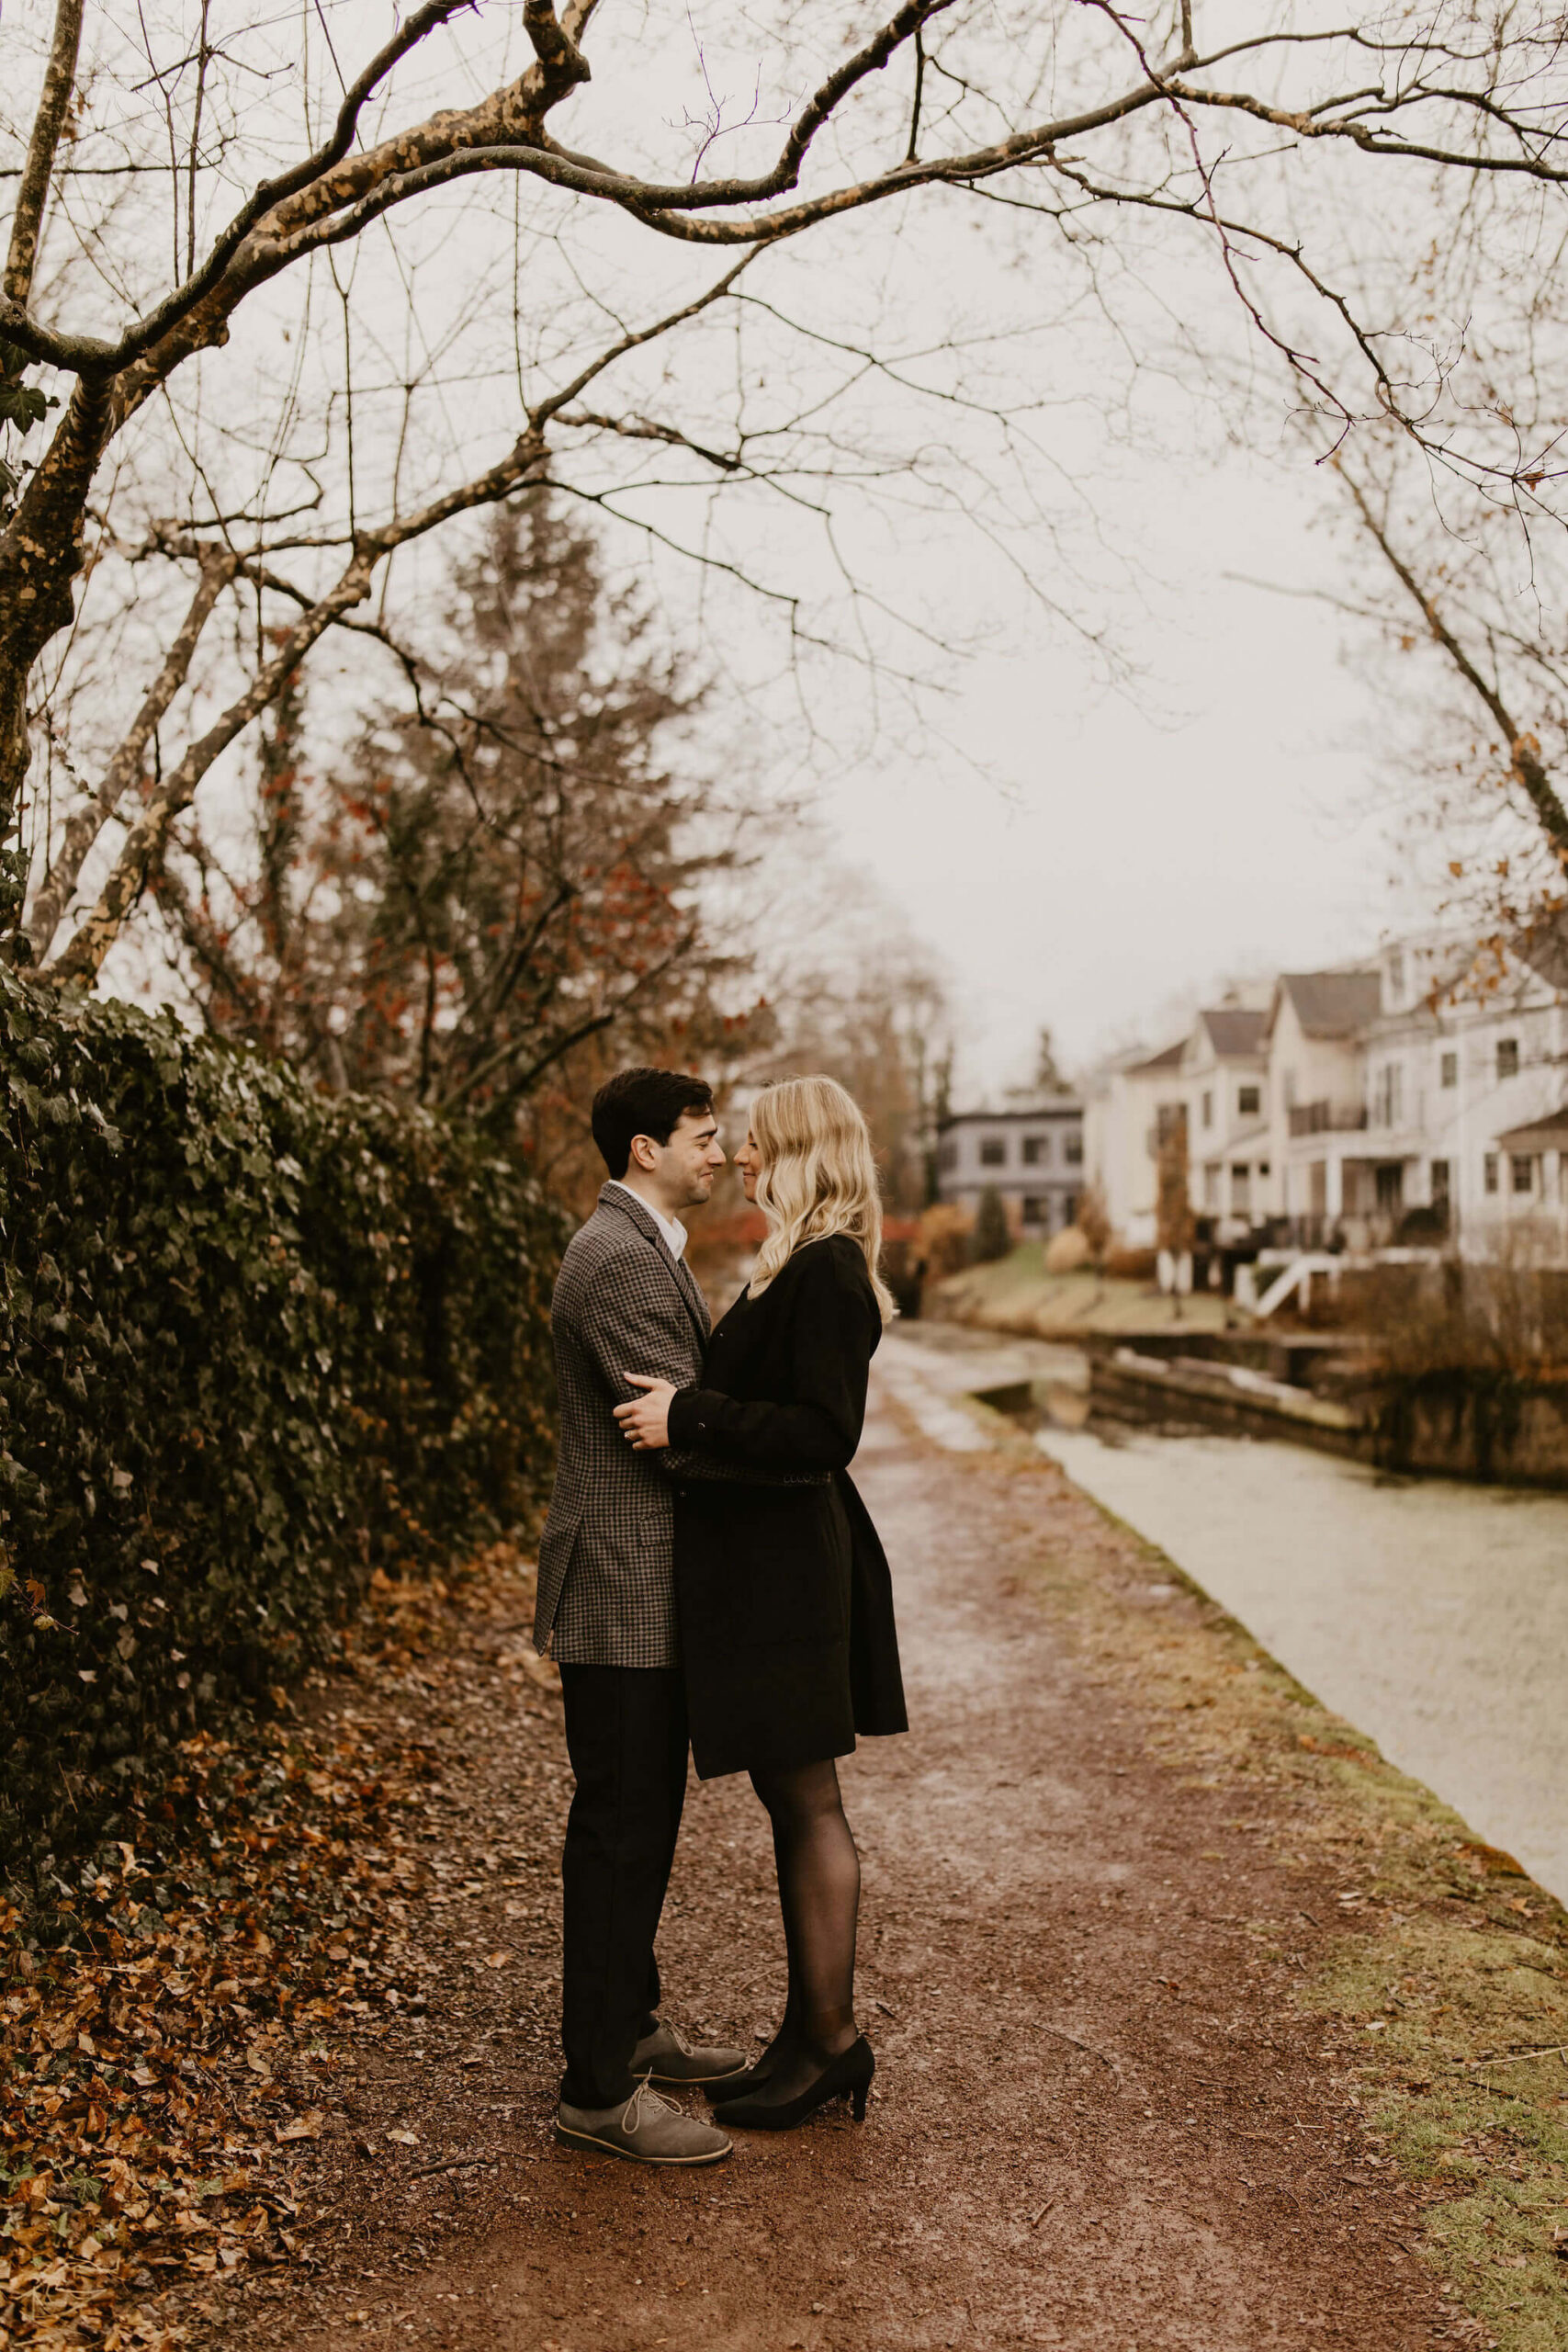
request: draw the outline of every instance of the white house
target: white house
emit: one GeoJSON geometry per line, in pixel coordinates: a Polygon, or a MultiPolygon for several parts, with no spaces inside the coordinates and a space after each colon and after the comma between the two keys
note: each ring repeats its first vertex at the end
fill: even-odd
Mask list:
{"type": "Polygon", "coordinates": [[[1196,1213],[1215,1219],[1217,1238],[1238,1238],[1272,1207],[1274,1159],[1267,1110],[1266,1012],[1232,1004],[1201,1011],[1182,1050],[1181,1073],[1187,1106],[1190,1200],[1196,1213]]]}
{"type": "Polygon", "coordinates": [[[1103,1182],[1114,1227],[1133,1245],[1153,1239],[1157,1148],[1174,1121],[1185,1124],[1192,1208],[1213,1218],[1216,1239],[1283,1230],[1305,1247],[1340,1241],[1355,1250],[1445,1238],[1471,1256],[1517,1244],[1551,1256],[1568,1256],[1568,998],[1523,958],[1445,933],[1397,942],[1353,967],[1280,975],[1265,1015],[1233,1005],[1201,1012],[1180,1046],[1101,1072],[1089,1093],[1089,1170],[1103,1182]]]}
{"type": "Polygon", "coordinates": [[[1413,1021],[1403,1030],[1379,1028],[1368,1040],[1369,1094],[1374,1108],[1393,1091],[1410,1093],[1426,1157],[1425,1183],[1416,1172],[1416,1195],[1438,1204],[1465,1254],[1492,1254],[1509,1238],[1526,1238],[1554,1252],[1568,1242],[1568,1184],[1565,1181],[1568,1114],[1568,1003],[1551,983],[1516,956],[1489,954],[1480,973],[1473,956],[1455,956],[1450,948],[1449,987],[1427,1029],[1413,1021]]]}
{"type": "Polygon", "coordinates": [[[938,1123],[936,1158],[938,1198],[976,1210],[985,1191],[993,1188],[1009,1206],[1013,1223],[1030,1238],[1045,1238],[1075,1223],[1084,1185],[1084,1107],[1075,1097],[1041,1096],[1030,1107],[974,1111],[952,1115],[938,1123]]]}
{"type": "Polygon", "coordinates": [[[1375,967],[1282,974],[1276,983],[1265,1029],[1271,1155],[1279,1172],[1271,1205],[1275,1213],[1288,1220],[1296,1238],[1311,1244],[1328,1239],[1349,1202],[1359,1206],[1367,1150],[1365,1098],[1360,1053],[1361,1034],[1382,1009],[1382,979],[1375,967]],[[1347,1178],[1348,1162],[1358,1171],[1347,1178]]]}
{"type": "Polygon", "coordinates": [[[1185,1039],[1150,1057],[1142,1047],[1100,1069],[1086,1088],[1084,1127],[1086,1168],[1101,1187],[1112,1229],[1128,1247],[1145,1248],[1155,1245],[1157,1149],[1172,1121],[1186,1122],[1186,1100],[1181,1075],[1185,1039]]]}
{"type": "Polygon", "coordinates": [[[1263,1043],[1266,1012],[1234,1002],[1200,1011],[1188,1035],[1158,1053],[1126,1057],[1100,1070],[1086,1091],[1086,1153],[1090,1172],[1102,1187],[1113,1230],[1130,1247],[1149,1247],[1155,1242],[1158,1155],[1168,1136],[1179,1131],[1187,1138],[1189,1196],[1197,1214],[1213,1217],[1221,1238],[1244,1234],[1270,1205],[1274,1162],[1267,1114],[1267,1059],[1263,1043]]]}

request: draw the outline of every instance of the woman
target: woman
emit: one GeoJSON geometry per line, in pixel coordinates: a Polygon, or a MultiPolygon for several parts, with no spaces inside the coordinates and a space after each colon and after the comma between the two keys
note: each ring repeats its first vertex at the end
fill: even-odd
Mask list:
{"type": "Polygon", "coordinates": [[[694,1756],[701,1778],[746,1770],[772,1821],[789,1970],[785,2016],[773,2041],[750,2073],[711,2088],[728,2125],[790,2129],[828,2100],[846,2095],[863,2120],[875,2060],[854,2021],[853,1973],[861,1869],[839,1792],[836,1758],[853,1751],[857,1736],[907,1729],[888,1567],[874,1529],[846,1473],[862,1432],[869,1363],[893,1305],[877,1272],[882,1212],[866,1122],[852,1098],[829,1078],[812,1077],[773,1084],[758,1096],[744,1149],[735,1155],[747,1198],[762,1207],[769,1228],[750,1283],[711,1336],[701,1385],[680,1389],[638,1374],[646,1396],[616,1411],[634,1446],[676,1449],[694,1457],[694,1478],[676,1483],[675,1573],[694,1756]],[[702,1478],[705,1461],[723,1470],[725,1484],[702,1478]]]}

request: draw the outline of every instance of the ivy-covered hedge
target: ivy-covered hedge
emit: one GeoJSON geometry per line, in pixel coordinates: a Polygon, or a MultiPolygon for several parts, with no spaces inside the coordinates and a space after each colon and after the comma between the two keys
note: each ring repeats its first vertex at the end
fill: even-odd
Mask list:
{"type": "Polygon", "coordinates": [[[0,971],[0,1879],[30,1876],[51,1851],[113,1830],[117,1804],[178,1737],[319,1659],[377,1565],[431,1563],[512,1526],[532,1508],[551,1455],[547,1300],[562,1235],[558,1220],[515,1166],[450,1126],[363,1098],[322,1098],[288,1070],[121,1004],[58,998],[0,971]]]}

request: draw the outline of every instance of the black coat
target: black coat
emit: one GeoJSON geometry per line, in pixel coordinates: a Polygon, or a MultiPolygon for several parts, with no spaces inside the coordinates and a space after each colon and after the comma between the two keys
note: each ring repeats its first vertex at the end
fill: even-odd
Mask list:
{"type": "Polygon", "coordinates": [[[694,1760],[702,1779],[741,1770],[784,1768],[852,1752],[857,1737],[908,1729],[888,1567],[877,1533],[846,1472],[861,1439],[870,1362],[882,1325],[862,1251],[847,1236],[805,1244],[756,1301],[743,1293],[712,1333],[700,1385],[679,1391],[670,1408],[671,1445],[768,1478],[792,1473],[802,1484],[678,1484],[674,1544],[676,1594],[694,1760]]]}

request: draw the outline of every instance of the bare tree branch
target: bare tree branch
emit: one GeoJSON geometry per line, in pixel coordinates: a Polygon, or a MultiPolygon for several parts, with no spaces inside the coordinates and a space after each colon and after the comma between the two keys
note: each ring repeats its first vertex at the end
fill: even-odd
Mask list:
{"type": "Polygon", "coordinates": [[[97,902],[45,976],[63,983],[92,980],[160,861],[174,820],[186,808],[212,763],[268,705],[321,634],[367,596],[378,563],[399,547],[424,535],[456,514],[509,496],[542,469],[545,452],[536,436],[522,438],[507,459],[401,521],[358,536],[353,558],[328,593],[317,600],[286,636],[277,653],[259,669],[250,686],[190,748],[149,801],[132,827],[97,902]]]}
{"type": "Polygon", "coordinates": [[[115,814],[126,791],[140,781],[148,744],[186,676],[202,631],[219,598],[238,570],[238,559],[221,548],[202,548],[198,582],[192,602],[133,724],[109,761],[99,790],[72,811],[48,874],[37,891],[27,926],[36,961],[43,961],[69,904],[85,858],[102,829],[115,814]]]}
{"type": "Polygon", "coordinates": [[[426,0],[382,48],[345,93],[331,139],[319,150],[274,179],[263,180],[210,249],[200,267],[116,343],[42,330],[24,311],[25,295],[13,295],[7,275],[6,304],[0,304],[0,330],[34,357],[76,372],[117,374],[148,352],[217,286],[254,227],[299,191],[321,183],[348,153],[365,104],[397,62],[453,16],[476,6],[476,0],[426,0]]]}
{"type": "MultiPolygon", "coordinates": [[[[1099,299],[1089,209],[1131,206],[1191,222],[1212,240],[1247,327],[1297,372],[1314,409],[1349,431],[1392,424],[1450,471],[1504,497],[1540,479],[1540,456],[1492,429],[1506,403],[1453,431],[1450,357],[1412,304],[1396,317],[1358,280],[1361,254],[1337,220],[1307,240],[1282,189],[1281,159],[1343,150],[1349,186],[1363,202],[1361,156],[1413,161],[1458,184],[1461,210],[1484,179],[1526,175],[1544,193],[1568,182],[1568,105],[1558,93],[1562,32],[1541,10],[1489,28],[1463,0],[1444,0],[1419,23],[1382,18],[1303,29],[1280,17],[1197,56],[1190,0],[1177,0],[1174,57],[1113,0],[1039,22],[1040,42],[1004,35],[954,0],[890,0],[844,44],[824,38],[817,83],[787,110],[767,169],[707,175],[711,123],[687,178],[569,149],[552,133],[553,112],[590,80],[584,44],[594,0],[524,0],[525,53],[480,75],[467,53],[465,102],[405,122],[388,86],[397,68],[476,6],[476,0],[423,0],[353,79],[309,90],[308,127],[331,115],[331,135],[283,171],[255,177],[220,88],[209,14],[155,80],[173,163],[174,285],[96,234],[51,214],[79,249],[33,300],[39,227],[60,140],[110,136],[135,169],[134,130],[68,112],[83,14],[79,0],[58,0],[51,60],[22,180],[0,311],[0,340],[76,379],[0,540],[0,843],[17,819],[27,765],[29,678],[59,636],[71,651],[88,499],[115,436],[152,395],[198,492],[190,498],[180,553],[205,569],[208,532],[223,534],[233,580],[254,588],[255,642],[224,654],[255,674],[218,696],[234,720],[188,748],[126,842],[107,904],[57,968],[92,970],[157,863],[177,802],[254,715],[260,680],[287,680],[289,657],[263,658],[264,598],[295,604],[288,639],[303,646],[360,607],[359,582],[409,539],[545,471],[547,434],[595,433],[565,491],[739,581],[756,581],[744,552],[636,506],[647,489],[766,485],[789,498],[790,463],[705,384],[688,419],[643,381],[618,415],[580,402],[610,368],[713,309],[759,257],[784,240],[929,187],[948,187],[1041,213],[1080,257],[1099,299]],[[436,494],[463,467],[457,402],[423,435],[415,399],[448,400],[441,368],[457,337],[474,334],[479,281],[446,309],[414,300],[417,241],[392,216],[437,190],[495,171],[541,188],[529,218],[518,194],[510,303],[517,400],[492,447],[527,418],[524,440],[487,476],[436,494]],[[351,287],[338,287],[348,336],[326,382],[318,360],[314,440],[300,428],[296,356],[241,426],[214,419],[213,368],[244,304],[301,262],[301,313],[317,337],[310,255],[343,245],[389,261],[402,288],[402,350],[351,287]],[[725,275],[648,328],[624,328],[620,247],[639,232],[725,249],[725,275]],[[329,503],[314,538],[278,531],[287,503],[340,466],[344,419],[353,441],[348,513],[329,503]],[[563,227],[598,206],[621,215],[615,262],[592,284],[563,227]],[[364,481],[386,403],[402,402],[381,503],[364,481]],[[118,327],[94,337],[66,324],[89,282],[118,327]],[[626,446],[640,441],[682,454],[670,467],[637,465],[626,446]],[[396,520],[408,479],[423,465],[418,514],[396,520]],[[350,551],[335,586],[312,569],[334,546],[350,551]],[[276,568],[284,547],[304,551],[298,586],[276,568]],[[248,456],[222,481],[212,446],[248,456]],[[908,56],[913,93],[882,78],[908,56]],[[529,266],[543,287],[529,320],[524,285],[529,266]],[[580,311],[551,308],[563,277],[580,311]]],[[[69,818],[33,916],[51,942],[104,814],[102,797],[69,818]]],[[[820,435],[822,480],[848,478],[808,403],[786,425],[802,479],[811,436],[820,435]]],[[[166,710],[194,656],[180,637],[141,702],[166,710]]],[[[798,598],[778,594],[797,642],[831,640],[805,628],[798,598]]],[[[14,368],[16,421],[42,401],[14,368]]],[[[13,904],[17,851],[4,849],[0,907],[13,904]]],[[[273,114],[266,164],[295,136],[273,114]]],[[[277,35],[257,51],[264,77],[279,70],[277,35]]],[[[853,588],[857,625],[874,605],[863,582],[853,588]]],[[[107,764],[129,762],[139,719],[107,764]]],[[[827,492],[812,508],[832,532],[827,492]]]]}
{"type": "Polygon", "coordinates": [[[1498,727],[1507,745],[1512,772],[1529,799],[1543,831],[1568,872],[1568,809],[1541,760],[1539,744],[1529,731],[1517,723],[1495,684],[1485,677],[1445,618],[1434,597],[1424,588],[1377,517],[1364,491],[1337,459],[1335,467],[1367,535],[1421,615],[1429,634],[1498,727]]]}
{"type": "Polygon", "coordinates": [[[58,0],[53,38],[40,100],[35,116],[16,205],[3,287],[7,301],[26,308],[37,261],[39,233],[56,153],[73,89],[84,11],[84,0],[58,0]]]}

